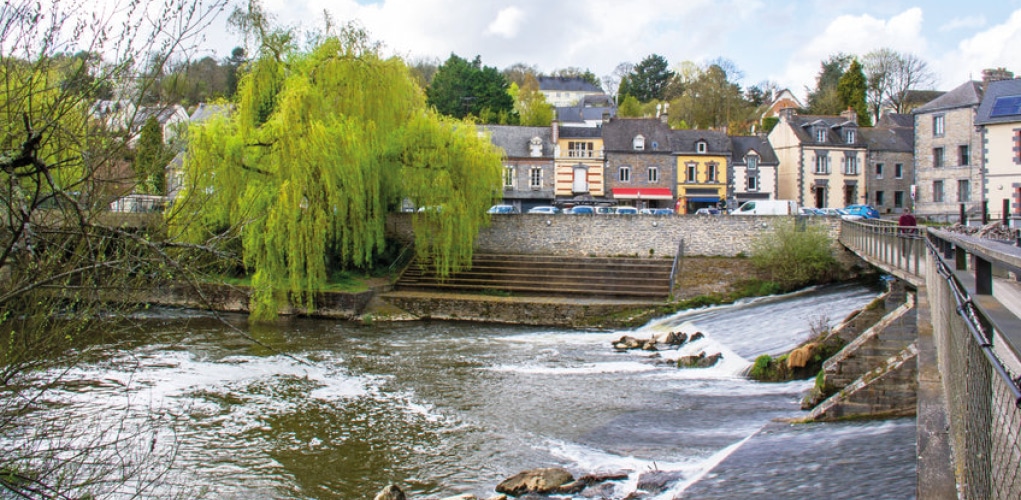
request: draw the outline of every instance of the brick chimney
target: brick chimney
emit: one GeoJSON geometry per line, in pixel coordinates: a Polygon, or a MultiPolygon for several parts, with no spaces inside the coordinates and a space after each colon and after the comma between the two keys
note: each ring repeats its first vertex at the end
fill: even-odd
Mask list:
{"type": "Polygon", "coordinates": [[[554,145],[558,144],[559,136],[559,124],[555,117],[551,124],[551,140],[554,145]]]}
{"type": "Polygon", "coordinates": [[[983,91],[988,88],[989,82],[1004,80],[1009,80],[1014,78],[1014,73],[1002,67],[1000,68],[994,68],[984,69],[982,72],[982,87],[983,91]]]}
{"type": "Polygon", "coordinates": [[[840,114],[840,117],[844,118],[849,121],[851,121],[857,124],[857,115],[854,109],[848,106],[848,109],[840,114]]]}

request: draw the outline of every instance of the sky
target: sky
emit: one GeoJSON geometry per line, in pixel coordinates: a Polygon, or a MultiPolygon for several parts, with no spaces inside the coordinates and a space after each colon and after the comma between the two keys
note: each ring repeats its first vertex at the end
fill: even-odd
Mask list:
{"type": "MultiPolygon", "coordinates": [[[[568,67],[588,69],[599,77],[612,73],[620,62],[636,63],[652,53],[665,57],[672,67],[686,60],[700,64],[720,57],[731,60],[743,74],[739,82],[744,88],[770,79],[804,99],[807,87],[813,87],[821,61],[838,52],[861,55],[881,46],[922,57],[935,74],[937,90],[949,90],[971,79],[980,79],[983,68],[1004,67],[1021,76],[1021,0],[920,1],[884,0],[507,0],[262,0],[264,8],[282,25],[310,28],[321,26],[324,10],[337,22],[356,21],[390,54],[410,59],[432,59],[442,62],[452,54],[468,59],[480,56],[483,64],[501,69],[520,62],[546,72],[568,67]]],[[[214,28],[207,37],[208,50],[224,58],[241,39],[214,28]]]]}

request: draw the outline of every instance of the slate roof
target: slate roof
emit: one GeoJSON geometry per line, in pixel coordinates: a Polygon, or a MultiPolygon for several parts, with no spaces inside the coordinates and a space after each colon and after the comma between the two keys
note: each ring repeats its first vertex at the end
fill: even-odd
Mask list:
{"type": "Polygon", "coordinates": [[[859,133],[870,151],[885,152],[893,152],[914,153],[914,128],[900,127],[890,127],[880,126],[878,127],[861,129],[859,133]]]}
{"type": "Polygon", "coordinates": [[[731,143],[730,138],[727,134],[723,132],[704,130],[671,130],[670,147],[673,152],[685,154],[690,153],[696,153],[696,143],[704,140],[707,144],[708,154],[729,154],[731,151],[731,143]]]}
{"type": "MultiPolygon", "coordinates": [[[[1021,98],[1021,79],[1009,79],[990,82],[977,112],[975,123],[977,125],[981,125],[1001,123],[1021,122],[1021,112],[1012,112],[998,116],[990,116],[997,98],[1004,97],[1017,97],[1021,98]]],[[[1018,111],[1018,107],[1013,110],[1018,111]]]]}
{"type": "Polygon", "coordinates": [[[980,105],[982,98],[982,83],[978,81],[969,81],[931,101],[913,110],[915,114],[925,113],[980,105]]]}
{"type": "Polygon", "coordinates": [[[884,113],[875,127],[907,127],[914,128],[914,116],[910,114],[892,113],[884,113]]]}
{"type": "Polygon", "coordinates": [[[485,125],[478,128],[489,132],[492,143],[503,150],[508,158],[531,157],[530,143],[531,139],[538,136],[543,141],[542,148],[542,158],[552,158],[554,149],[550,127],[536,127],[493,125],[485,125]]]}
{"type": "Polygon", "coordinates": [[[633,141],[636,136],[641,135],[645,138],[645,147],[644,152],[651,152],[655,151],[667,153],[671,152],[671,131],[668,125],[664,124],[661,120],[653,118],[616,118],[602,126],[604,145],[605,151],[633,152],[633,141]]]}
{"type": "Polygon", "coordinates": [[[568,107],[556,107],[556,116],[559,121],[576,123],[590,121],[603,120],[603,113],[609,113],[610,118],[616,116],[616,108],[610,107],[593,107],[572,106],[568,107]]]}
{"type": "Polygon", "coordinates": [[[601,127],[589,127],[567,126],[559,126],[559,138],[601,138],[601,127]]]}
{"type": "Polygon", "coordinates": [[[848,144],[842,133],[843,128],[848,127],[860,130],[857,124],[844,117],[827,115],[793,115],[790,121],[792,128],[800,143],[804,145],[821,146],[864,147],[859,134],[856,135],[856,142],[848,144]],[[826,141],[822,143],[816,141],[814,130],[816,126],[824,126],[827,131],[826,141]]]}
{"type": "Polygon", "coordinates": [[[190,122],[200,123],[216,115],[227,113],[230,111],[230,107],[226,105],[202,103],[200,103],[190,116],[190,122]]]}
{"type": "Polygon", "coordinates": [[[749,152],[754,150],[759,156],[759,165],[778,165],[779,161],[772,146],[765,137],[755,136],[730,136],[732,148],[732,156],[735,163],[744,163],[744,158],[749,152]]]}
{"type": "Polygon", "coordinates": [[[556,91],[583,92],[602,93],[602,90],[597,86],[578,77],[537,77],[540,91],[556,91]]]}

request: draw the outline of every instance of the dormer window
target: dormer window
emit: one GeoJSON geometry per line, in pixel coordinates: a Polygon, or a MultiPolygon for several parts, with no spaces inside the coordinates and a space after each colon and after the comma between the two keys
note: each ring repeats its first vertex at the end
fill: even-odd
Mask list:
{"type": "Polygon", "coordinates": [[[815,129],[816,135],[816,142],[820,143],[824,143],[826,140],[826,129],[820,127],[815,129]]]}
{"type": "Polygon", "coordinates": [[[849,144],[854,144],[856,141],[856,131],[852,129],[848,130],[847,130],[845,135],[846,137],[846,143],[849,144]]]}
{"type": "Polygon", "coordinates": [[[634,136],[633,143],[633,149],[637,151],[645,150],[645,139],[642,135],[634,136]]]}
{"type": "Polygon", "coordinates": [[[698,141],[696,144],[696,152],[699,154],[706,154],[708,150],[707,142],[703,141],[698,141]]]}
{"type": "Polygon", "coordinates": [[[746,158],[746,164],[748,170],[756,170],[758,166],[759,159],[757,155],[749,154],[746,158]]]}
{"type": "Polygon", "coordinates": [[[539,136],[534,136],[529,142],[529,152],[531,157],[542,157],[542,140],[539,136]]]}

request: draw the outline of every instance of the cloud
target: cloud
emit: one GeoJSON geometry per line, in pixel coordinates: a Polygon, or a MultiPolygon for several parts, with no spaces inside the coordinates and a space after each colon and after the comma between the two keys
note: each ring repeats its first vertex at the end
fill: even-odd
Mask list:
{"type": "Polygon", "coordinates": [[[914,7],[893,16],[886,20],[865,14],[856,16],[842,15],[832,20],[821,33],[802,44],[802,48],[794,53],[788,61],[783,73],[772,78],[796,92],[803,90],[805,85],[813,86],[822,61],[837,53],[863,55],[874,49],[887,47],[897,51],[920,54],[925,52],[927,44],[921,33],[923,17],[921,8],[914,7]]]}
{"type": "Polygon", "coordinates": [[[972,29],[979,28],[986,25],[986,16],[978,15],[976,16],[971,16],[955,18],[939,27],[939,32],[947,32],[962,29],[972,29]]]}
{"type": "Polygon", "coordinates": [[[1017,73],[1021,71],[1021,52],[1016,49],[1021,46],[1021,8],[1013,12],[1007,20],[960,42],[957,48],[936,61],[934,66],[941,78],[941,83],[944,89],[952,88],[970,79],[980,79],[982,69],[1004,67],[1017,73]]]}
{"type": "Polygon", "coordinates": [[[500,36],[507,39],[514,38],[518,33],[525,18],[525,13],[520,8],[514,7],[508,7],[498,12],[496,17],[488,26],[486,33],[500,36]]]}

